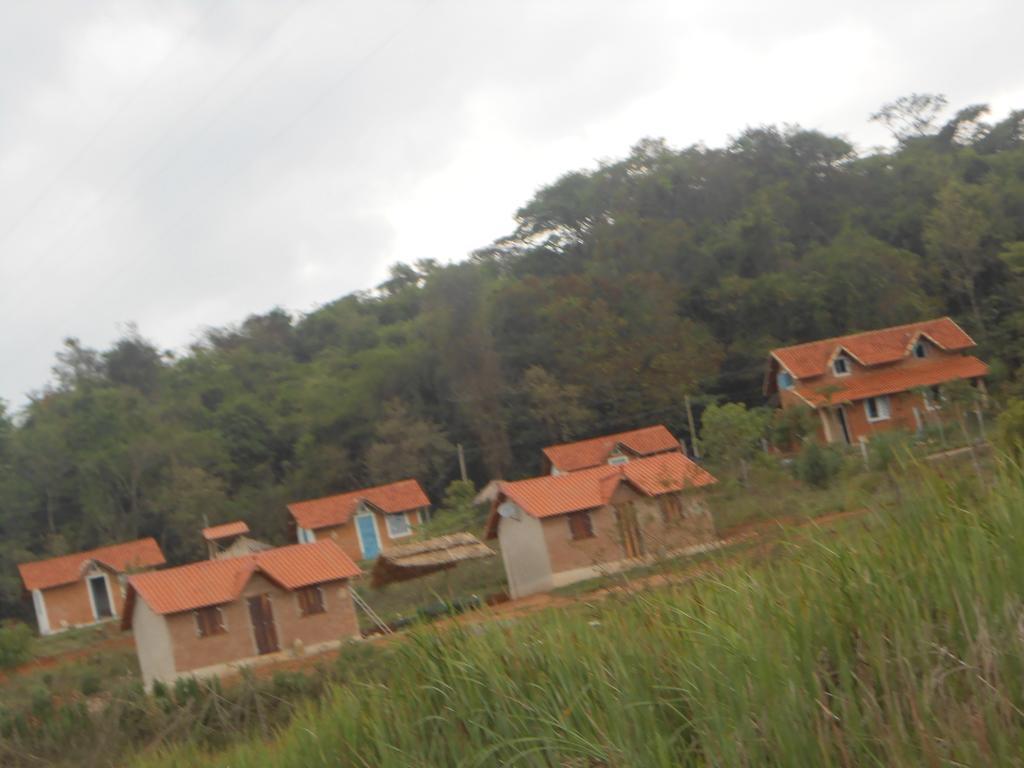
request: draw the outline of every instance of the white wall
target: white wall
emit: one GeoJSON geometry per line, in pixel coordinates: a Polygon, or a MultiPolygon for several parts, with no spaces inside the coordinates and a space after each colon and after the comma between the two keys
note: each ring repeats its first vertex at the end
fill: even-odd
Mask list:
{"type": "Polygon", "coordinates": [[[169,682],[175,678],[176,671],[170,634],[165,617],[152,611],[142,598],[137,595],[132,618],[132,626],[137,654],[145,688],[150,691],[154,680],[169,682]]]}
{"type": "Polygon", "coordinates": [[[533,593],[547,591],[552,588],[552,569],[541,522],[526,513],[511,501],[504,501],[499,508],[500,518],[498,530],[498,536],[508,581],[511,598],[517,598],[533,593]]]}

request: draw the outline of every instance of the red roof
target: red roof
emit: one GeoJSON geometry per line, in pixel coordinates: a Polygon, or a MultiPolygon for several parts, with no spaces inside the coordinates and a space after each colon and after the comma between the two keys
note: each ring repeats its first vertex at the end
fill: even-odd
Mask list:
{"type": "Polygon", "coordinates": [[[288,505],[288,509],[299,526],[310,530],[347,523],[361,502],[365,502],[385,513],[399,513],[429,506],[430,501],[417,481],[412,478],[393,483],[312,500],[297,502],[288,505]]]}
{"type": "Polygon", "coordinates": [[[826,373],[829,362],[839,349],[844,350],[862,365],[871,366],[898,361],[909,355],[917,338],[923,335],[941,348],[948,351],[958,351],[977,346],[972,338],[949,317],[936,319],[816,341],[772,350],[771,354],[797,379],[813,377],[826,373]]]}
{"type": "Polygon", "coordinates": [[[202,530],[202,534],[205,539],[209,541],[213,541],[242,535],[248,533],[250,530],[247,524],[243,521],[235,521],[205,528],[202,530]]]}
{"type": "Polygon", "coordinates": [[[18,568],[27,590],[39,589],[43,590],[79,581],[88,563],[95,562],[115,572],[121,573],[130,569],[157,566],[166,562],[160,547],[152,537],[113,545],[39,561],[19,564],[18,568]]]}
{"type": "Polygon", "coordinates": [[[291,545],[240,557],[203,561],[165,570],[134,575],[129,578],[129,604],[125,611],[125,625],[129,627],[136,593],[157,614],[171,614],[229,602],[238,598],[253,574],[259,572],[286,590],[293,590],[310,585],[352,578],[361,574],[360,568],[330,539],[308,544],[291,545]]]}
{"type": "MultiPolygon", "coordinates": [[[[593,468],[560,475],[549,475],[511,482],[498,482],[499,493],[514,502],[527,513],[536,518],[544,518],[603,506],[608,504],[620,482],[626,482],[643,495],[652,497],[689,488],[711,485],[718,481],[711,474],[681,453],[665,453],[616,465],[602,465],[593,468]]],[[[497,516],[493,511],[486,530],[489,539],[497,533],[497,516]]]]}
{"type": "Polygon", "coordinates": [[[680,443],[662,424],[638,429],[560,445],[550,446],[543,449],[545,455],[554,467],[563,472],[571,472],[604,464],[616,448],[620,448],[626,452],[641,456],[646,456],[671,451],[680,451],[680,443]]]}
{"type": "MultiPolygon", "coordinates": [[[[903,392],[919,387],[928,387],[959,379],[969,379],[984,376],[988,373],[988,366],[974,356],[952,356],[923,361],[913,366],[888,367],[876,370],[870,370],[834,383],[835,390],[831,394],[831,403],[851,402],[873,397],[903,392]]],[[[822,390],[812,384],[796,384],[793,390],[814,407],[827,404],[830,400],[822,390]]]]}

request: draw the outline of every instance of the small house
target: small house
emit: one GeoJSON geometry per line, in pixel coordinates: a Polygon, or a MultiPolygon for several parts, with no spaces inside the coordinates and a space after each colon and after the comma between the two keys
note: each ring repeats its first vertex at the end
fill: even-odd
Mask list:
{"type": "Polygon", "coordinates": [[[75,627],[86,626],[113,619],[120,615],[123,607],[125,577],[129,571],[149,569],[166,563],[158,543],[151,537],[43,560],[19,564],[18,568],[25,588],[31,594],[40,635],[48,635],[75,627]]]}
{"type": "Polygon", "coordinates": [[[621,464],[633,459],[667,453],[682,453],[681,444],[663,424],[544,448],[544,474],[561,474],[587,469],[605,464],[621,464]]]}
{"type": "Polygon", "coordinates": [[[415,528],[429,519],[430,501],[417,481],[412,478],[392,483],[331,496],[289,504],[288,508],[296,527],[296,540],[302,544],[327,539],[333,540],[354,560],[371,560],[396,543],[402,543],[411,536],[415,528]]]}
{"type": "Polygon", "coordinates": [[[307,545],[292,545],[236,557],[214,559],[129,577],[122,629],[132,629],[145,687],[150,690],[155,681],[170,682],[181,676],[203,677],[223,674],[245,665],[279,657],[282,652],[317,652],[335,647],[345,639],[360,635],[349,581],[362,572],[335,543],[329,540],[307,545]]]}
{"type": "Polygon", "coordinates": [[[703,550],[715,540],[714,523],[700,490],[716,482],[712,475],[679,452],[668,452],[615,464],[605,464],[564,474],[543,476],[511,482],[496,481],[485,537],[498,539],[513,599],[627,568],[645,560],[703,550]]]}
{"type": "Polygon", "coordinates": [[[248,536],[250,529],[244,521],[234,521],[226,523],[207,527],[202,530],[202,535],[207,545],[209,559],[218,559],[253,554],[273,548],[269,545],[248,536]]]}
{"type": "Polygon", "coordinates": [[[949,317],[937,319],[816,341],[771,350],[764,386],[765,395],[782,408],[807,407],[813,409],[819,420],[819,438],[828,443],[857,443],[868,439],[874,434],[895,429],[919,431],[939,415],[942,384],[964,379],[984,391],[983,377],[988,373],[988,365],[966,352],[976,346],[974,340],[949,317]]]}

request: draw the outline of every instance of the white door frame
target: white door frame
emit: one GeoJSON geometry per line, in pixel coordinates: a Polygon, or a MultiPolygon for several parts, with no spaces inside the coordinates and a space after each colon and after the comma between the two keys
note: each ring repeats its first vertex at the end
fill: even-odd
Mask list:
{"type": "Polygon", "coordinates": [[[99,618],[92,589],[92,581],[98,578],[102,578],[104,583],[111,612],[111,618],[118,618],[117,608],[110,589],[109,579],[106,573],[101,571],[99,574],[88,574],[86,577],[86,585],[93,617],[95,622],[107,620],[107,617],[99,618]]]}
{"type": "Polygon", "coordinates": [[[38,589],[33,589],[32,592],[33,603],[37,620],[37,624],[41,635],[49,635],[52,631],[49,622],[44,596],[42,591],[38,589]]]}

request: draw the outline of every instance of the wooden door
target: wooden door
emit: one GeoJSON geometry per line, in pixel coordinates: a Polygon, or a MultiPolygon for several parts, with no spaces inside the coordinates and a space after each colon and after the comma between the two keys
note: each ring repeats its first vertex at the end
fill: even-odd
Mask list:
{"type": "Polygon", "coordinates": [[[616,509],[621,537],[626,558],[635,558],[643,556],[645,551],[643,539],[634,505],[630,503],[619,505],[616,509]]]}
{"type": "Polygon", "coordinates": [[[279,647],[269,594],[263,594],[248,598],[249,611],[258,652],[261,655],[278,651],[279,647]]]}

